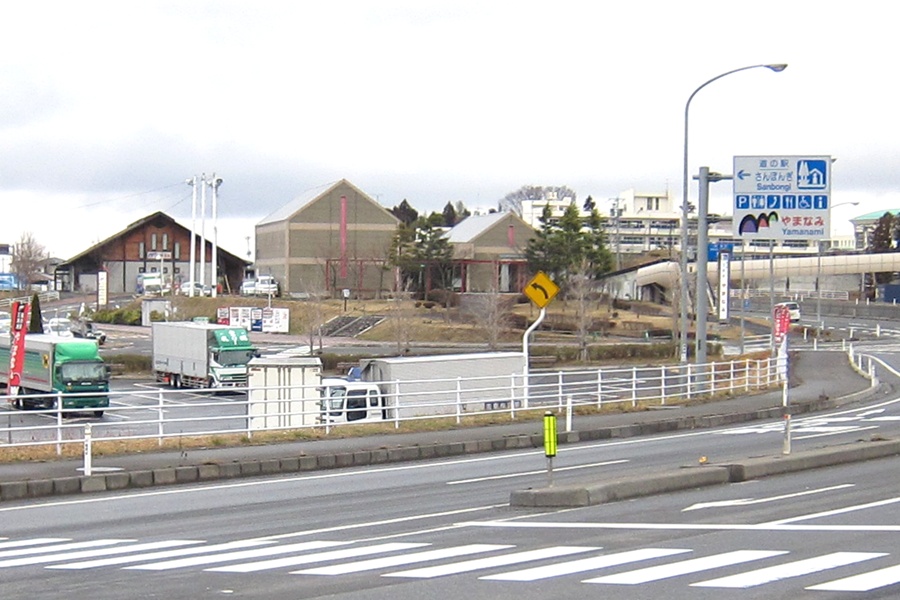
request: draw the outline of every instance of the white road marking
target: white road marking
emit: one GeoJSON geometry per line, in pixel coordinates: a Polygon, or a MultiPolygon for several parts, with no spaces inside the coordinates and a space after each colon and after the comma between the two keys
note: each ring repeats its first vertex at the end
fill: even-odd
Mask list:
{"type": "Polygon", "coordinates": [[[38,548],[32,548],[21,550],[11,550],[0,552],[0,558],[5,558],[17,556],[20,557],[24,555],[59,552],[78,549],[105,546],[126,542],[131,542],[136,541],[131,539],[105,539],[86,542],[77,542],[45,546],[38,548]]]}
{"type": "Polygon", "coordinates": [[[840,485],[794,493],[765,498],[755,499],[739,499],[697,503],[681,510],[685,512],[699,509],[750,505],[777,501],[805,496],[827,492],[851,487],[855,487],[854,484],[840,484],[840,485]]]}
{"type": "Polygon", "coordinates": [[[427,551],[397,556],[353,562],[344,564],[292,572],[292,574],[327,575],[337,575],[360,572],[391,567],[472,554],[499,550],[515,547],[508,545],[480,544],[472,544],[457,547],[427,551]]]}
{"type": "Polygon", "coordinates": [[[0,543],[0,550],[11,548],[19,548],[27,546],[31,546],[64,542],[71,541],[71,538],[35,538],[31,539],[14,541],[9,541],[0,543]]]}
{"type": "Polygon", "coordinates": [[[768,522],[763,524],[764,526],[782,525],[792,523],[799,521],[814,519],[849,513],[893,504],[900,502],[900,497],[895,497],[878,501],[821,512],[768,522]]]}
{"type": "Polygon", "coordinates": [[[724,577],[691,584],[696,587],[739,588],[745,589],[789,578],[802,576],[869,560],[887,555],[887,553],[837,552],[809,559],[801,560],[724,577]]]}
{"type": "Polygon", "coordinates": [[[706,557],[693,559],[606,576],[585,580],[585,583],[633,585],[646,583],[704,571],[727,566],[749,562],[786,554],[786,551],[766,551],[740,550],[706,557]]]}
{"type": "Polygon", "coordinates": [[[81,559],[102,556],[119,555],[128,553],[200,543],[192,540],[165,540],[167,541],[154,542],[124,546],[107,547],[97,549],[73,551],[54,554],[27,557],[8,560],[0,562],[0,567],[20,566],[81,559]]]}
{"type": "MultiPolygon", "coordinates": [[[[538,470],[483,477],[462,480],[450,481],[446,485],[455,485],[471,483],[520,477],[546,474],[546,469],[538,470]]],[[[568,471],[575,470],[620,464],[630,462],[626,459],[587,464],[554,468],[554,472],[568,471]]]]}
{"type": "Polygon", "coordinates": [[[476,559],[443,565],[389,573],[382,575],[386,577],[423,578],[431,578],[521,563],[598,550],[598,547],[567,546],[552,547],[480,559],[476,559]]]}
{"type": "Polygon", "coordinates": [[[655,548],[642,549],[592,557],[578,560],[508,572],[501,574],[479,577],[484,580],[514,581],[527,582],[612,567],[635,562],[670,556],[691,551],[687,549],[655,548]]]}
{"type": "Polygon", "coordinates": [[[427,543],[392,543],[331,551],[262,561],[258,561],[229,566],[206,569],[206,571],[217,572],[246,573],[278,568],[291,567],[319,562],[345,559],[422,547],[431,545],[427,543]]]}
{"type": "Polygon", "coordinates": [[[124,569],[133,570],[141,570],[158,571],[225,562],[259,558],[273,555],[332,547],[347,544],[345,542],[311,541],[301,543],[233,551],[225,553],[177,559],[127,567],[124,569]]]}
{"type": "Polygon", "coordinates": [[[900,526],[886,525],[804,525],[781,524],[777,522],[762,524],[725,524],[657,523],[622,523],[546,522],[477,521],[458,523],[459,527],[471,527],[539,529],[596,529],[629,530],[684,531],[755,531],[836,532],[900,532],[900,526]]]}
{"type": "Polygon", "coordinates": [[[145,554],[85,561],[48,566],[48,569],[78,570],[101,567],[163,559],[181,556],[187,556],[213,552],[226,551],[237,549],[267,545],[274,542],[244,540],[213,545],[176,550],[162,551],[145,554]]]}
{"type": "Polygon", "coordinates": [[[825,591],[864,592],[900,583],[900,565],[894,566],[840,579],[822,584],[811,586],[804,589],[808,590],[825,591]]]}

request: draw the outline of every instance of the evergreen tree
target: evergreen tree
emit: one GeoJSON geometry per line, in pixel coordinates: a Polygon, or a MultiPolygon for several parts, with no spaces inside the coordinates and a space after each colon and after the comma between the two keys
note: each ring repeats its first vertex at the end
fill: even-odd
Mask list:
{"type": "Polygon", "coordinates": [[[442,213],[444,220],[444,225],[448,227],[452,227],[456,225],[458,221],[458,218],[456,210],[451,202],[448,202],[445,206],[442,213]]]}
{"type": "Polygon", "coordinates": [[[392,208],[390,212],[405,225],[409,226],[416,222],[420,214],[410,205],[406,199],[404,199],[399,206],[392,208]]]}
{"type": "Polygon", "coordinates": [[[30,318],[28,329],[28,333],[44,333],[43,324],[42,313],[39,296],[36,292],[31,299],[30,318]]]}
{"type": "Polygon", "coordinates": [[[540,270],[545,272],[562,287],[573,273],[582,272],[586,267],[588,275],[594,279],[612,269],[612,255],[608,248],[602,226],[602,218],[595,207],[586,219],[581,217],[577,206],[574,202],[568,206],[558,222],[552,222],[550,207],[546,205],[540,218],[541,226],[535,237],[530,240],[525,250],[530,269],[534,272],[540,270]]]}

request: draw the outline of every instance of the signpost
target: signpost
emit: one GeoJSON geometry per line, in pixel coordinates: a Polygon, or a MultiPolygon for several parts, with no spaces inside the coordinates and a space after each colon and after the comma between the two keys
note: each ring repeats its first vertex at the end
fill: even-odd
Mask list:
{"type": "Polygon", "coordinates": [[[788,393],[789,370],[788,357],[788,335],[790,327],[790,312],[787,306],[783,304],[775,305],[772,316],[773,326],[773,340],[778,353],[776,362],[779,374],[782,378],[782,393],[784,420],[783,454],[791,454],[791,420],[790,403],[788,393]]]}
{"type": "Polygon", "coordinates": [[[787,156],[767,155],[763,156],[734,156],[734,213],[733,224],[735,237],[739,239],[797,240],[828,239],[830,230],[831,156],[787,156]]]}
{"type": "Polygon", "coordinates": [[[540,309],[539,316],[531,326],[524,332],[523,339],[524,371],[523,376],[523,408],[528,409],[529,403],[529,374],[528,370],[529,356],[528,342],[530,334],[539,326],[546,316],[546,307],[555,297],[559,291],[559,287],[543,272],[539,271],[526,285],[522,292],[540,309]]]}
{"type": "Polygon", "coordinates": [[[731,251],[726,251],[718,253],[718,268],[719,272],[718,297],[718,320],[722,323],[727,323],[730,315],[729,299],[730,295],[731,255],[731,251]]]}

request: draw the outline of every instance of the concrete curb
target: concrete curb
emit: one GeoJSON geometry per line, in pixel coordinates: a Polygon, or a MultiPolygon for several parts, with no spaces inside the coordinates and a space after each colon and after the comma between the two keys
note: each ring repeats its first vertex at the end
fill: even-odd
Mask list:
{"type": "Polygon", "coordinates": [[[737,463],[685,468],[637,476],[614,479],[601,483],[513,491],[510,496],[510,506],[531,508],[540,507],[583,507],[625,499],[728,483],[734,483],[805,470],[900,455],[900,440],[861,442],[838,447],[813,450],[787,455],[749,459],[737,463]]]}
{"type": "MultiPolygon", "coordinates": [[[[0,482],[0,502],[40,497],[195,483],[254,476],[299,473],[319,470],[412,461],[490,452],[543,447],[542,435],[532,434],[510,435],[466,441],[393,447],[343,453],[307,454],[270,459],[216,463],[211,461],[196,465],[165,466],[149,470],[119,471],[87,476],[71,476],[58,478],[0,482]]],[[[558,433],[558,444],[632,437],[676,431],[715,427],[756,420],[778,418],[784,414],[781,406],[767,409],[699,416],[684,416],[644,423],[558,433]]],[[[872,387],[855,394],[836,399],[821,399],[792,405],[792,414],[799,414],[830,409],[849,402],[865,400],[878,392],[879,387],[872,387]]],[[[712,484],[709,480],[710,467],[699,469],[686,469],[673,479],[687,480],[686,488],[712,484]]],[[[601,498],[618,499],[632,493],[623,482],[615,491],[604,487],[587,494],[588,502],[601,498]]],[[[679,483],[645,483],[629,483],[638,489],[659,489],[654,494],[679,488],[669,487],[679,483]]],[[[753,473],[754,466],[748,465],[745,472],[753,473]]]]}

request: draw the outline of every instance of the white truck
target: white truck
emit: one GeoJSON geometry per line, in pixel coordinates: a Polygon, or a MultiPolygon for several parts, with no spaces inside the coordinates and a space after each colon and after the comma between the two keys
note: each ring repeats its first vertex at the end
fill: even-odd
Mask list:
{"type": "Polygon", "coordinates": [[[213,388],[231,388],[248,386],[248,362],[258,354],[257,349],[251,343],[245,328],[198,322],[153,322],[152,327],[152,346],[153,364],[156,380],[174,387],[213,388]]]}
{"type": "Polygon", "coordinates": [[[450,415],[509,407],[511,402],[519,405],[525,362],[524,354],[517,352],[495,352],[489,353],[455,354],[428,356],[380,358],[368,359],[352,370],[349,378],[322,378],[322,422],[330,424],[435,415],[450,415]]]}

